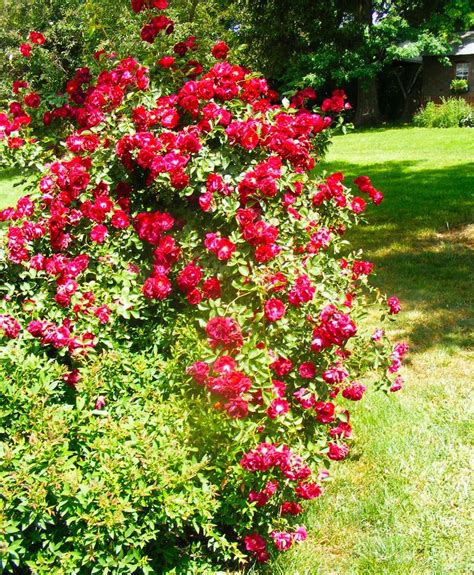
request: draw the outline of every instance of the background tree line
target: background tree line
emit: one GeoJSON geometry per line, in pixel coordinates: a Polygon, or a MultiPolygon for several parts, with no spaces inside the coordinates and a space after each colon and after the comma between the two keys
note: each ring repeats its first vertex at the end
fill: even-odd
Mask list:
{"type": "MultiPolygon", "coordinates": [[[[472,0],[291,0],[170,0],[170,15],[177,22],[178,36],[194,34],[211,42],[218,38],[225,39],[234,49],[233,59],[242,64],[259,69],[283,92],[309,86],[326,92],[337,86],[352,87],[352,100],[356,102],[355,121],[360,124],[374,122],[380,118],[377,84],[378,75],[396,60],[423,54],[443,54],[460,33],[474,27],[472,0]]],[[[40,2],[25,0],[2,0],[0,19],[0,51],[4,54],[0,66],[0,96],[7,97],[9,90],[5,80],[13,74],[19,77],[25,62],[18,51],[18,45],[31,29],[43,31],[48,39],[48,60],[41,63],[40,81],[59,91],[73,69],[83,64],[88,54],[99,49],[114,50],[121,56],[131,53],[140,54],[141,41],[137,32],[136,19],[132,17],[128,0],[44,0],[40,2]]]]}

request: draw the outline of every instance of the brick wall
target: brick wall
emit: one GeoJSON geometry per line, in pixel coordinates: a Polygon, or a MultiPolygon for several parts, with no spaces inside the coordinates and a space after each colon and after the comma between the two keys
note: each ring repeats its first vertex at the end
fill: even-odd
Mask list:
{"type": "Polygon", "coordinates": [[[456,62],[465,62],[469,63],[469,92],[458,95],[474,106],[474,55],[467,55],[463,56],[450,56],[451,66],[445,66],[438,61],[437,57],[427,56],[423,57],[423,75],[422,96],[423,102],[430,100],[438,102],[441,96],[448,97],[453,95],[450,90],[450,83],[455,78],[456,62]]]}

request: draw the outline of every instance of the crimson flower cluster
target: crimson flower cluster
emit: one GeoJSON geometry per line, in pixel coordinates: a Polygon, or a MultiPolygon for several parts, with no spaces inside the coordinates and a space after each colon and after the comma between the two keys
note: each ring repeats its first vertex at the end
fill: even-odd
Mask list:
{"type": "MultiPolygon", "coordinates": [[[[304,502],[321,496],[329,462],[347,458],[352,434],[348,404],[362,399],[367,390],[362,377],[379,371],[379,387],[396,392],[404,383],[399,373],[407,345],[390,345],[382,327],[370,333],[362,320],[369,305],[387,310],[390,318],[401,310],[396,296],[386,299],[366,287],[374,266],[346,247],[345,230],[358,223],[367,202],[345,185],[342,172],[319,177],[316,170],[338,114],[350,107],[342,90],[337,90],[317,108],[317,93],[307,87],[283,103],[264,78],[228,61],[229,47],[219,40],[210,51],[216,62],[207,71],[199,58],[199,41],[193,35],[170,44],[174,22],[163,13],[167,0],[132,0],[132,10],[147,19],[140,34],[152,56],[146,66],[130,56],[120,60],[99,50],[94,56],[101,71],[95,76],[88,67],[80,68],[66,85],[63,103],[50,108],[39,94],[29,91],[26,78],[15,80],[8,110],[0,113],[0,149],[32,166],[43,163],[31,193],[0,213],[0,221],[8,223],[0,237],[11,282],[1,287],[0,335],[37,353],[38,347],[64,365],[63,382],[79,394],[88,354],[105,352],[122,334],[166,322],[176,340],[162,354],[173,366],[184,366],[175,378],[191,403],[198,394],[228,438],[227,460],[214,466],[212,480],[231,510],[216,517],[216,525],[258,561],[267,561],[273,550],[284,551],[307,537],[305,526],[294,523],[303,510],[304,502]],[[160,42],[166,46],[161,54],[155,46],[160,42]]],[[[384,197],[367,176],[359,176],[354,183],[377,206],[384,197]]],[[[20,49],[28,58],[47,41],[34,31],[20,49]]],[[[113,407],[111,399],[101,394],[94,408],[113,407]]]]}

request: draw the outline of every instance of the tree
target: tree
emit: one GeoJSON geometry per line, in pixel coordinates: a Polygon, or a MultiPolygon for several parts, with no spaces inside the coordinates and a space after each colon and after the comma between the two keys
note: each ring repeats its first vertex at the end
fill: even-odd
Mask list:
{"type": "Polygon", "coordinates": [[[373,123],[379,119],[377,88],[377,75],[388,65],[408,52],[411,56],[423,53],[443,54],[456,34],[472,25],[472,14],[469,0],[435,0],[431,2],[424,0],[326,0],[322,1],[296,0],[290,4],[282,0],[242,0],[240,4],[244,15],[239,33],[248,46],[248,59],[286,87],[301,87],[304,83],[319,89],[323,85],[346,84],[352,81],[357,81],[357,106],[355,119],[358,124],[373,123]]]}

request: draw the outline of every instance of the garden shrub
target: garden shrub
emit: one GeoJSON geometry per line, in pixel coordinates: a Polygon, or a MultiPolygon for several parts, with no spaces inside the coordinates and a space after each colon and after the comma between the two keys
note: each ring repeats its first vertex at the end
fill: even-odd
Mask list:
{"type": "MultiPolygon", "coordinates": [[[[143,65],[130,56],[119,61],[110,54],[98,54],[89,68],[78,69],[63,96],[31,93],[26,77],[14,80],[14,99],[0,118],[0,144],[5,160],[29,173],[30,193],[2,212],[0,330],[4,343],[0,364],[1,539],[0,559],[3,570],[25,573],[202,573],[264,561],[307,537],[301,518],[305,502],[322,495],[330,462],[348,457],[351,442],[350,403],[362,399],[369,381],[378,389],[397,391],[403,383],[399,371],[407,345],[391,345],[381,326],[373,333],[363,321],[368,312],[386,320],[401,310],[396,297],[387,298],[368,283],[373,267],[344,237],[345,231],[360,222],[367,200],[351,192],[340,172],[318,177],[316,167],[347,104],[340,89],[310,112],[317,95],[308,88],[281,102],[262,77],[227,61],[228,46],[220,40],[211,50],[216,62],[205,73],[195,37],[172,38],[173,22],[164,13],[166,0],[133,0],[132,7],[142,21],[143,65]]],[[[384,198],[365,175],[354,183],[376,205],[384,198]]],[[[47,39],[33,31],[21,50],[32,59],[47,39]]]]}
{"type": "Polygon", "coordinates": [[[468,127],[472,125],[473,111],[471,105],[462,98],[454,98],[456,97],[446,98],[442,97],[439,105],[430,100],[424,108],[419,111],[414,117],[414,124],[419,127],[438,128],[461,127],[468,127]]]}

